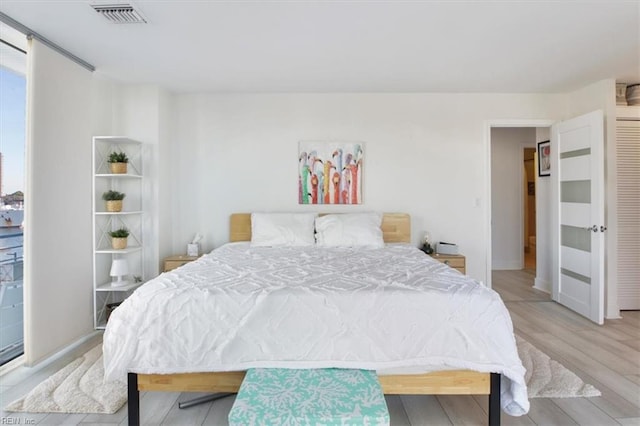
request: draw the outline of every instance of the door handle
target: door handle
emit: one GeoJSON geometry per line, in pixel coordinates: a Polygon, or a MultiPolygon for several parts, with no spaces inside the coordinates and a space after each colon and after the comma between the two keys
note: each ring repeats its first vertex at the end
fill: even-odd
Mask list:
{"type": "Polygon", "coordinates": [[[605,226],[600,226],[600,232],[603,232],[607,230],[607,227],[605,226]]]}
{"type": "Polygon", "coordinates": [[[584,229],[588,231],[598,232],[596,231],[598,231],[598,227],[595,225],[591,226],[593,227],[585,227],[584,229]]]}

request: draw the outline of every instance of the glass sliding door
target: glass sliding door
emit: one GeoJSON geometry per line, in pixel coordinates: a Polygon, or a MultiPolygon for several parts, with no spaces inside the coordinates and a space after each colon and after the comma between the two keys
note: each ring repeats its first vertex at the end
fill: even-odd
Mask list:
{"type": "Polygon", "coordinates": [[[23,240],[25,164],[26,70],[26,51],[20,45],[26,48],[26,39],[24,35],[4,25],[0,34],[0,366],[22,355],[24,350],[23,268],[24,260],[23,240]]]}

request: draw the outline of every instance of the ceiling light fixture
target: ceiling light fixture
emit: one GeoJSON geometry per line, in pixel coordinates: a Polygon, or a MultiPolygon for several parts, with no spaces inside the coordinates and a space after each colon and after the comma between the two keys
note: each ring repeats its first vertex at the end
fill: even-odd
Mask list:
{"type": "Polygon", "coordinates": [[[145,23],[147,22],[137,10],[130,4],[113,4],[107,5],[102,4],[98,5],[90,5],[93,9],[112,23],[124,24],[139,23],[145,23]]]}

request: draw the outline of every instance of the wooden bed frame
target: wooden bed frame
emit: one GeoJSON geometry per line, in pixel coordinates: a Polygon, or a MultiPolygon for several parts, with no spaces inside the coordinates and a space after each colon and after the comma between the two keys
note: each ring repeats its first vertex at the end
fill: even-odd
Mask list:
{"type": "MultiPolygon", "coordinates": [[[[490,426],[500,425],[500,373],[483,373],[470,370],[446,370],[426,374],[406,375],[381,375],[379,378],[384,394],[459,395],[489,395],[488,422],[490,426]]],[[[128,417],[129,425],[140,425],[140,410],[139,391],[207,392],[226,392],[237,393],[245,374],[244,370],[231,372],[211,372],[176,374],[148,374],[128,373],[128,417]]],[[[410,215],[402,213],[384,213],[382,224],[383,238],[385,242],[411,242],[410,215]]],[[[230,242],[251,241],[251,215],[247,213],[231,214],[230,225],[230,242]]]]}

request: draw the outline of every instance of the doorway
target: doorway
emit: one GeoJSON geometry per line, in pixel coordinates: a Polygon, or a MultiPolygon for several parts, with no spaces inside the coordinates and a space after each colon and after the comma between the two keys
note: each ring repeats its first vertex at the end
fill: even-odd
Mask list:
{"type": "Polygon", "coordinates": [[[493,255],[492,270],[520,270],[525,268],[525,259],[530,251],[530,244],[531,228],[535,229],[535,204],[530,205],[530,194],[535,194],[535,178],[533,174],[533,155],[530,161],[525,161],[527,153],[535,152],[536,140],[536,129],[532,127],[511,127],[509,128],[493,128],[491,132],[491,178],[492,196],[491,200],[492,212],[492,251],[493,255]],[[528,171],[526,163],[530,163],[528,171]]]}
{"type": "MultiPolygon", "coordinates": [[[[551,140],[550,173],[545,173],[547,177],[538,175],[536,188],[536,273],[534,288],[551,293],[554,300],[602,325],[604,277],[604,246],[601,238],[605,232],[602,190],[604,183],[603,160],[604,133],[603,129],[604,115],[601,109],[557,123],[545,120],[510,120],[487,122],[485,135],[490,181],[488,185],[487,230],[488,242],[487,269],[488,285],[496,261],[494,253],[500,242],[495,239],[501,235],[493,229],[502,223],[496,218],[502,211],[496,208],[498,193],[495,186],[497,172],[492,169],[502,167],[494,156],[495,133],[500,128],[536,127],[536,143],[551,140]],[[576,280],[588,285],[575,285],[576,280]],[[589,229],[590,239],[584,234],[589,229]],[[592,223],[596,225],[584,226],[592,223]]],[[[516,197],[521,204],[523,199],[516,197]]]]}
{"type": "Polygon", "coordinates": [[[551,276],[552,266],[550,233],[544,231],[551,229],[551,196],[549,179],[537,177],[537,162],[533,161],[533,194],[531,201],[534,205],[535,217],[529,217],[535,224],[535,239],[525,238],[525,222],[525,201],[529,196],[529,179],[525,174],[524,160],[525,148],[536,150],[537,142],[549,140],[552,120],[497,120],[486,123],[486,146],[488,169],[488,209],[487,232],[488,239],[487,260],[487,284],[491,286],[491,275],[493,270],[520,270],[525,268],[525,261],[529,261],[535,274],[533,287],[551,294],[551,276]],[[529,244],[529,259],[525,257],[526,240],[529,244]],[[535,266],[531,260],[535,259],[535,266]]]}

